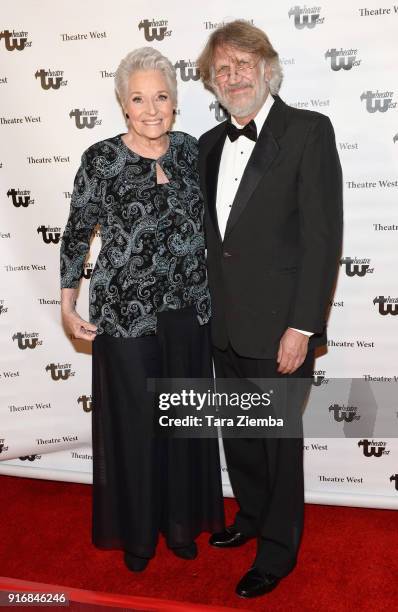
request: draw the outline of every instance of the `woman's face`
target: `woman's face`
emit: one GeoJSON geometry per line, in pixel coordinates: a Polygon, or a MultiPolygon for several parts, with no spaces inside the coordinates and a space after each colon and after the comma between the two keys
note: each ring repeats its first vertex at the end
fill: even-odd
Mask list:
{"type": "Polygon", "coordinates": [[[129,116],[129,131],[141,136],[151,139],[157,139],[164,135],[171,127],[173,120],[173,114],[174,106],[165,77],[160,70],[147,70],[134,72],[129,79],[128,85],[127,100],[125,104],[125,111],[129,116]]]}

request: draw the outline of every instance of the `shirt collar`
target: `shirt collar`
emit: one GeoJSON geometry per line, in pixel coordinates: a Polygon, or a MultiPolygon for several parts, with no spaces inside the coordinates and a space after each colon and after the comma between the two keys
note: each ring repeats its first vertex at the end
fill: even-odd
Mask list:
{"type": "MultiPolygon", "coordinates": [[[[260,109],[257,114],[254,118],[254,121],[256,125],[257,130],[257,134],[259,134],[266,120],[270,110],[274,102],[274,99],[270,93],[269,93],[263,105],[260,109]]],[[[235,120],[235,118],[231,116],[231,122],[240,129],[243,127],[235,120]]]]}

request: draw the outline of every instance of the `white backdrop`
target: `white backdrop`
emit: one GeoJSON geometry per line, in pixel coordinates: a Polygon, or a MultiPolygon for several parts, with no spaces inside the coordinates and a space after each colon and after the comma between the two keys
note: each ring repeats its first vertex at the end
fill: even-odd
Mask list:
{"type": "MultiPolygon", "coordinates": [[[[396,76],[398,5],[368,1],[365,8],[358,0],[323,0],[321,5],[294,5],[291,0],[266,5],[259,0],[223,0],[190,4],[152,0],[77,1],[17,0],[2,7],[0,30],[0,196],[1,200],[0,249],[0,403],[0,473],[86,482],[91,482],[91,378],[89,348],[83,343],[70,340],[61,328],[59,301],[59,240],[68,215],[73,178],[83,150],[95,141],[126,131],[123,116],[114,96],[113,72],[126,52],[144,45],[156,46],[176,64],[179,83],[179,113],[175,127],[197,136],[223,119],[222,112],[198,79],[195,61],[210,31],[220,23],[233,18],[247,18],[266,31],[280,55],[285,77],[280,96],[289,104],[326,113],[333,122],[344,173],[345,197],[345,233],[343,257],[335,297],[331,307],[328,353],[317,360],[314,382],[325,385],[334,378],[397,377],[397,360],[398,168],[398,84],[396,76]]],[[[392,437],[366,440],[332,437],[305,439],[306,499],[321,503],[398,507],[398,441],[392,437]]],[[[93,242],[78,302],[79,312],[86,318],[88,281],[98,249],[98,235],[93,242]]],[[[226,494],[230,494],[226,468],[222,469],[226,494]]],[[[344,417],[345,404],[340,405],[339,419],[344,417]]]]}

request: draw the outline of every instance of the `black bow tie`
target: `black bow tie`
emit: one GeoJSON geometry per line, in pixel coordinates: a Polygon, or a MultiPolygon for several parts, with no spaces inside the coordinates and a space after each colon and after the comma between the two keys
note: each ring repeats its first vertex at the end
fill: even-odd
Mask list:
{"type": "Polygon", "coordinates": [[[245,136],[256,143],[257,137],[257,129],[254,120],[252,120],[241,129],[238,129],[232,122],[228,121],[226,126],[227,130],[227,134],[232,143],[241,136],[245,136]]]}

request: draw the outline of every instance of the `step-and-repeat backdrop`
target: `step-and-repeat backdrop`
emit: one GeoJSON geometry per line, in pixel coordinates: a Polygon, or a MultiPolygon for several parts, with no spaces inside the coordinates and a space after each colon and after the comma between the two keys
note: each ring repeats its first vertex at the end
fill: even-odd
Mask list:
{"type": "MultiPolygon", "coordinates": [[[[96,141],[127,130],[114,93],[114,70],[128,51],[151,44],[170,58],[176,67],[179,84],[179,106],[176,127],[197,136],[226,118],[214,98],[202,88],[195,61],[209,33],[225,20],[244,17],[265,30],[279,53],[285,76],[280,96],[290,105],[327,114],[333,122],[344,174],[345,200],[345,236],[338,283],[331,305],[328,352],[317,359],[313,383],[318,392],[337,378],[371,381],[375,386],[397,381],[398,263],[398,83],[396,76],[398,5],[391,1],[331,0],[296,5],[293,0],[265,3],[258,0],[230,0],[185,4],[178,1],[141,0],[87,1],[20,0],[2,5],[0,31],[0,285],[0,460],[0,473],[85,482],[91,482],[91,370],[90,347],[67,336],[60,321],[59,242],[68,215],[73,181],[83,150],[96,141]]],[[[398,442],[392,429],[351,437],[349,425],[359,419],[357,401],[350,394],[325,406],[334,434],[318,432],[305,439],[306,500],[322,503],[398,507],[398,442]]],[[[77,306],[82,316],[87,317],[88,284],[98,250],[97,232],[85,268],[77,306]]],[[[226,494],[231,494],[225,465],[223,471],[226,494]]]]}

